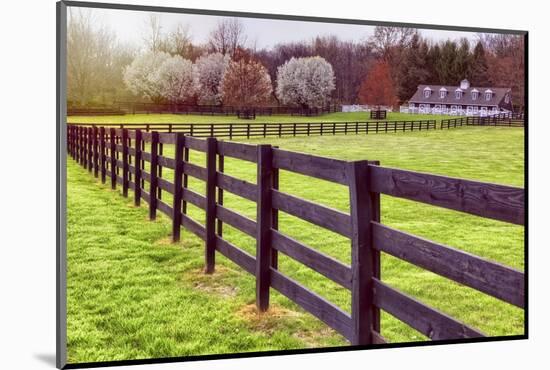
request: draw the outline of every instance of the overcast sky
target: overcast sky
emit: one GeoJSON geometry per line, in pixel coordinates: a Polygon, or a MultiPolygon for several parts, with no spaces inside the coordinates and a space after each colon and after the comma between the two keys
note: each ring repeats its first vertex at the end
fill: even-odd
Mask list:
{"type": "MultiPolygon", "coordinates": [[[[373,34],[374,26],[279,20],[246,18],[241,18],[247,34],[248,46],[252,46],[255,42],[257,49],[270,48],[277,43],[312,39],[316,36],[335,35],[344,40],[363,41],[373,34]]],[[[81,11],[93,13],[95,23],[106,26],[115,32],[119,41],[132,43],[137,46],[141,46],[146,30],[146,26],[150,13],[141,11],[101,9],[85,9],[81,11]]],[[[203,43],[207,41],[210,32],[222,17],[205,15],[192,15],[168,13],[155,13],[160,15],[161,24],[163,33],[168,33],[181,23],[188,25],[194,43],[203,43]]],[[[472,41],[477,41],[477,34],[470,32],[427,30],[419,29],[420,33],[427,38],[436,41],[450,39],[457,39],[465,37],[472,41]]]]}

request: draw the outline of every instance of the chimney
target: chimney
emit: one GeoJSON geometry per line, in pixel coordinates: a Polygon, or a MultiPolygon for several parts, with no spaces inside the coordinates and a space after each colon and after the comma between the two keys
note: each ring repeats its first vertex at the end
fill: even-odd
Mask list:
{"type": "Polygon", "coordinates": [[[461,89],[464,90],[468,89],[470,86],[469,80],[465,79],[461,81],[460,86],[461,89]]]}

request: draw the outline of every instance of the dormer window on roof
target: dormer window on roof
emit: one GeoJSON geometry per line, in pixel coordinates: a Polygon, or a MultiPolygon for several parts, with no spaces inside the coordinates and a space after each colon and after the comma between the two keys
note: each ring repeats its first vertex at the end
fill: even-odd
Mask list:
{"type": "Polygon", "coordinates": [[[479,96],[479,92],[478,90],[474,88],[471,92],[471,95],[473,100],[477,100],[478,96],[479,96]]]}
{"type": "Polygon", "coordinates": [[[458,88],[455,91],[455,95],[456,99],[461,99],[462,97],[463,92],[462,89],[458,88]]]}
{"type": "Polygon", "coordinates": [[[432,90],[430,87],[425,87],[424,90],[424,97],[426,98],[430,97],[432,90]]]}
{"type": "Polygon", "coordinates": [[[446,97],[447,93],[447,89],[443,87],[439,90],[439,95],[441,99],[444,99],[446,97]]]}
{"type": "Polygon", "coordinates": [[[485,93],[485,98],[487,101],[491,100],[493,94],[492,90],[488,89],[486,91],[485,89],[484,95],[485,93]]]}

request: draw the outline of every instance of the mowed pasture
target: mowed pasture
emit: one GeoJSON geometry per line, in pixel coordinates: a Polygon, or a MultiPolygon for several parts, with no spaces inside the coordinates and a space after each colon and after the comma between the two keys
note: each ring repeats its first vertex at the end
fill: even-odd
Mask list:
{"type": "MultiPolygon", "coordinates": [[[[68,116],[68,122],[83,123],[180,123],[270,123],[303,122],[337,122],[373,121],[370,117],[369,112],[357,112],[347,113],[339,112],[310,117],[302,116],[279,115],[265,116],[256,116],[256,119],[239,119],[234,115],[213,115],[206,114],[202,115],[194,114],[138,114],[94,116],[68,116]]],[[[420,120],[449,118],[450,116],[421,114],[409,114],[397,113],[388,113],[385,120],[420,120]]]]}
{"type": "MultiPolygon", "coordinates": [[[[182,229],[182,242],[170,244],[171,221],[161,213],[155,222],[148,221],[146,206],[134,207],[132,197],[122,198],[119,189],[112,191],[68,158],[68,342],[70,362],[191,355],[347,345],[343,338],[272,289],[272,305],[268,314],[258,315],[254,309],[255,289],[254,278],[220,255],[216,255],[216,272],[212,275],[202,274],[204,242],[182,229]]],[[[347,160],[378,160],[385,166],[517,186],[524,185],[524,130],[520,128],[463,127],[458,129],[386,134],[283,138],[264,138],[246,141],[250,143],[269,143],[285,149],[347,160]]],[[[381,217],[384,224],[523,270],[524,266],[524,228],[383,195],[381,201],[381,217]]],[[[382,258],[382,280],[424,302],[490,335],[523,334],[524,311],[384,254],[382,258]]],[[[351,250],[349,240],[280,212],[279,227],[282,232],[348,264],[351,250]]],[[[345,211],[349,211],[349,195],[345,187],[281,170],[280,187],[282,191],[345,211]]],[[[281,271],[349,312],[350,292],[304,266],[280,254],[281,271]]],[[[420,341],[427,338],[387,314],[382,314],[382,335],[392,342],[420,341]]],[[[226,158],[225,173],[255,183],[257,170],[254,164],[226,158]]],[[[224,205],[255,220],[256,204],[225,192],[224,205]]],[[[224,238],[254,255],[255,240],[224,224],[224,238]]],[[[204,222],[204,212],[188,204],[188,213],[198,221],[204,222]]],[[[204,182],[189,178],[190,187],[204,195],[204,182]]],[[[190,162],[204,166],[205,157],[191,150],[190,162]]],[[[115,122],[105,117],[85,117],[92,122],[115,122]]],[[[163,168],[163,177],[172,181],[173,172],[163,168]]],[[[173,156],[173,148],[165,145],[164,155],[173,156]]],[[[149,122],[158,122],[163,115],[151,116],[149,122]]],[[[163,192],[163,201],[170,203],[170,194],[163,192]]],[[[120,122],[132,122],[124,119],[132,116],[117,117],[120,122]]]]}

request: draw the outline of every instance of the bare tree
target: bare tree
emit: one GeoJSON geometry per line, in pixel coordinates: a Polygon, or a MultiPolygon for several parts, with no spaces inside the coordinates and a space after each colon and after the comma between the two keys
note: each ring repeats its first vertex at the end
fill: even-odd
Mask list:
{"type": "Polygon", "coordinates": [[[81,105],[88,105],[94,102],[104,104],[113,100],[122,85],[122,70],[131,60],[133,52],[130,48],[120,45],[116,40],[114,33],[100,23],[91,11],[69,8],[67,40],[67,55],[68,99],[70,104],[81,105]]]}
{"type": "Polygon", "coordinates": [[[154,13],[150,13],[148,18],[145,24],[145,30],[143,40],[147,46],[150,51],[161,51],[162,41],[162,31],[161,20],[159,15],[154,13]]]}
{"type": "Polygon", "coordinates": [[[172,55],[178,55],[184,58],[187,58],[191,56],[193,51],[193,47],[188,25],[184,24],[178,24],[174,30],[164,37],[161,35],[160,39],[158,43],[158,47],[159,51],[163,51],[168,53],[172,55]]]}
{"type": "Polygon", "coordinates": [[[247,40],[243,23],[237,18],[225,18],[218,23],[215,29],[211,31],[208,46],[211,52],[218,52],[222,54],[228,54],[233,57],[238,48],[243,48],[247,40]]]}
{"type": "Polygon", "coordinates": [[[375,29],[374,34],[371,38],[371,42],[376,51],[378,51],[387,63],[397,62],[393,59],[396,57],[396,51],[400,51],[409,46],[414,36],[417,32],[417,29],[413,28],[402,27],[380,26],[376,26],[375,29]]]}

